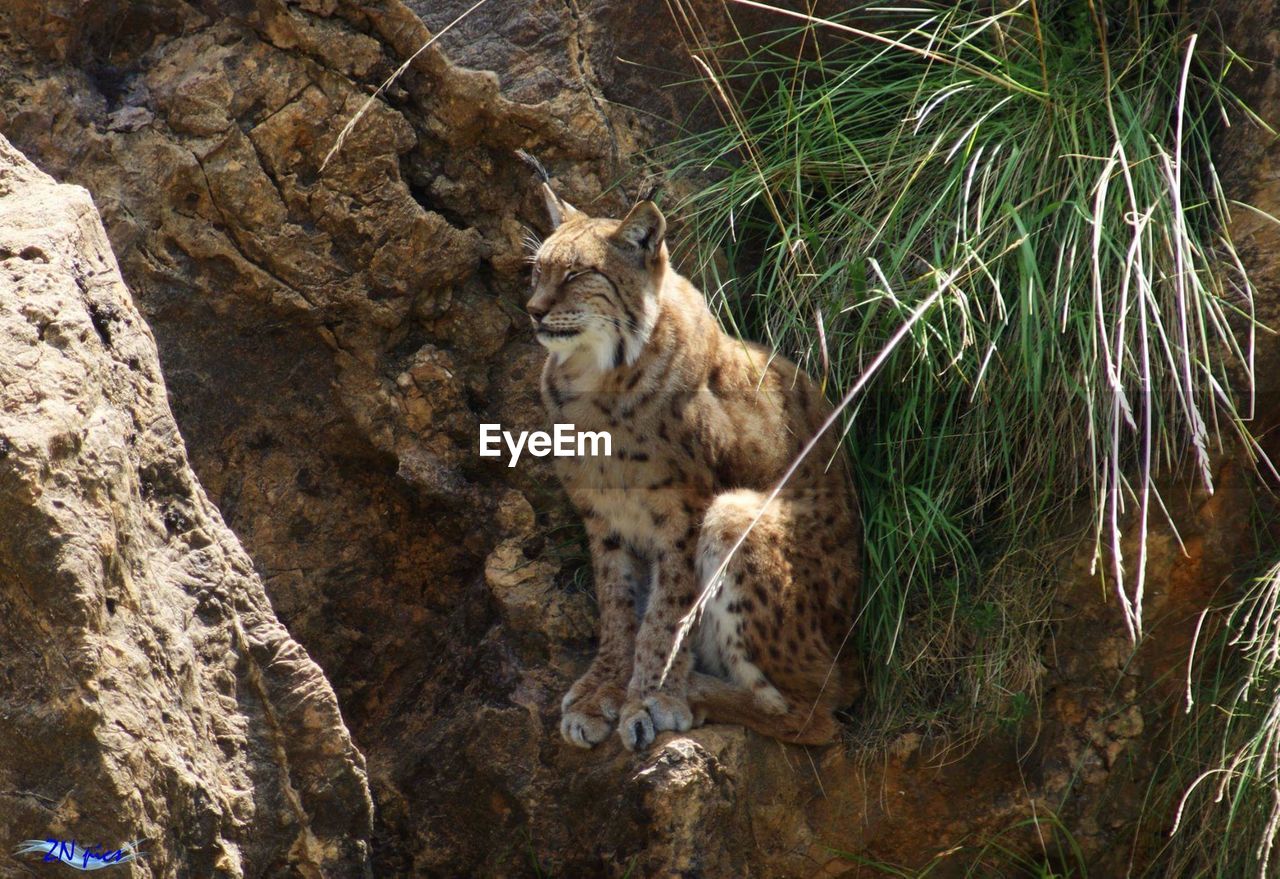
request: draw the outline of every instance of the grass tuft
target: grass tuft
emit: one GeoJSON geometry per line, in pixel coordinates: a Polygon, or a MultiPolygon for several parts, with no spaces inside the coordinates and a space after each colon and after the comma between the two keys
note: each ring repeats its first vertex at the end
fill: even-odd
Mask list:
{"type": "MultiPolygon", "coordinates": [[[[677,167],[714,179],[677,209],[691,222],[699,278],[728,326],[796,358],[837,398],[928,295],[943,293],[844,416],[866,527],[865,601],[855,632],[871,670],[871,727],[889,733],[909,722],[968,735],[1034,708],[1054,564],[1043,535],[1061,530],[1072,505],[1089,506],[1098,575],[1108,583],[1134,639],[1142,635],[1146,529],[1162,508],[1152,474],[1187,462],[1210,485],[1210,458],[1232,434],[1255,448],[1243,422],[1251,413],[1254,292],[1226,232],[1231,209],[1209,157],[1214,126],[1251,117],[1221,86],[1233,57],[1197,36],[1190,22],[1156,3],[1024,2],[1001,4],[920,2],[862,6],[832,21],[775,9],[785,28],[750,46],[697,52],[725,124],[677,146],[677,167]],[[1142,536],[1135,559],[1121,554],[1120,530],[1134,520],[1142,536]]],[[[694,44],[700,36],[693,7],[674,1],[694,44]]]]}

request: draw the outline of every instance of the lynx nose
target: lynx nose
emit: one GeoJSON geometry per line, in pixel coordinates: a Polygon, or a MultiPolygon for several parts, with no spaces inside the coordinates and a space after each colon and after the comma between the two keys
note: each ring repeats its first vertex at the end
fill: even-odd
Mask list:
{"type": "Polygon", "coordinates": [[[531,299],[526,304],[526,310],[536,323],[539,321],[547,314],[549,309],[540,302],[535,299],[531,299]]]}

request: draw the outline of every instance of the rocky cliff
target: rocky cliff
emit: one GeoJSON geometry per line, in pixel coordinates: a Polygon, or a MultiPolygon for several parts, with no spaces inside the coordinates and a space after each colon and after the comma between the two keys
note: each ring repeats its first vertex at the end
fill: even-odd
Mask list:
{"type": "Polygon", "coordinates": [[[194,476],[169,406],[152,336],[125,287],[90,195],[80,187],[55,184],[0,138],[0,522],[0,712],[0,829],[6,849],[0,872],[25,875],[6,852],[23,838],[55,838],[111,848],[144,837],[147,855],[135,875],[367,875],[373,812],[363,758],[353,745],[325,675],[277,619],[249,558],[194,476]]]}
{"type": "MultiPolygon", "coordinates": [[[[571,201],[608,215],[648,170],[646,151],[702,111],[696,90],[662,88],[687,76],[680,31],[662,4],[492,3],[420,56],[321,170],[338,131],[386,76],[469,4],[261,0],[26,2],[0,3],[0,131],[45,171],[90,192],[137,310],[121,286],[83,190],[54,187],[7,151],[5,178],[45,192],[67,231],[4,194],[0,306],[0,503],[14,527],[0,531],[5,726],[0,732],[0,796],[11,800],[0,844],[56,832],[154,840],[136,875],[605,875],[802,876],[860,874],[844,853],[918,868],[953,847],[1049,812],[1061,816],[1101,875],[1114,875],[1157,840],[1136,838],[1132,820],[1157,755],[1198,611],[1241,554],[1249,481],[1228,462],[1215,497],[1186,495],[1176,513],[1187,556],[1163,533],[1152,561],[1149,647],[1132,656],[1118,614],[1086,569],[1087,547],[1066,555],[1045,662],[1042,711],[956,755],[909,731],[882,754],[791,748],[724,726],[664,738],[649,754],[569,750],[556,735],[558,698],[590,656],[594,604],[564,571],[573,524],[546,470],[484,463],[475,453],[479,422],[526,430],[542,425],[535,384],[542,354],[525,330],[522,234],[543,221],[517,146],[537,152],[571,201]],[[165,406],[165,386],[195,474],[165,406]]],[[[1261,225],[1243,229],[1271,303],[1273,234],[1261,225]]],[[[1273,60],[1271,4],[1256,5],[1244,35],[1273,60]]],[[[1232,147],[1257,167],[1276,160],[1269,143],[1242,129],[1232,147]]],[[[1274,206],[1267,177],[1244,170],[1234,185],[1274,206]]],[[[1276,73],[1264,67],[1245,86],[1274,108],[1276,73]]],[[[718,4],[705,4],[707,22],[731,33],[718,4]]]]}

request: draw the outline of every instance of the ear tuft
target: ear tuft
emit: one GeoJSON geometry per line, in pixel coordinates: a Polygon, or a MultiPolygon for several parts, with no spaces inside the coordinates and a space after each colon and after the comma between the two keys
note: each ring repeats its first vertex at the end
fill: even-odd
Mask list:
{"type": "Polygon", "coordinates": [[[551,178],[545,167],[537,158],[528,152],[522,149],[515,149],[515,155],[531,168],[539,177],[545,183],[549,183],[551,178]]]}
{"type": "Polygon", "coordinates": [[[550,185],[552,179],[546,169],[538,159],[523,149],[516,149],[515,154],[535,172],[541,180],[541,189],[550,221],[553,230],[557,228],[566,220],[581,215],[578,210],[555,194],[550,185]]]}
{"type": "Polygon", "coordinates": [[[612,237],[619,244],[637,249],[642,253],[647,261],[657,255],[664,241],[666,227],[665,218],[654,203],[646,200],[635,205],[621,222],[612,237]]]}
{"type": "Polygon", "coordinates": [[[638,192],[637,201],[655,201],[657,197],[663,190],[663,183],[661,179],[657,177],[652,177],[646,184],[642,186],[638,192]]]}

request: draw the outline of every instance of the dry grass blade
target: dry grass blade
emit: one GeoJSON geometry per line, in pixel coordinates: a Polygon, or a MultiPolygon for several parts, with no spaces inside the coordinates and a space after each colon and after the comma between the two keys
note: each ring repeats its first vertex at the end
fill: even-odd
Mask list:
{"type": "Polygon", "coordinates": [[[319,171],[323,172],[332,158],[343,146],[356,125],[380,95],[400,77],[424,51],[488,0],[479,0],[429,39],[397,68],[369,97],[353,117],[346,123],[320,165],[319,171]]]}

